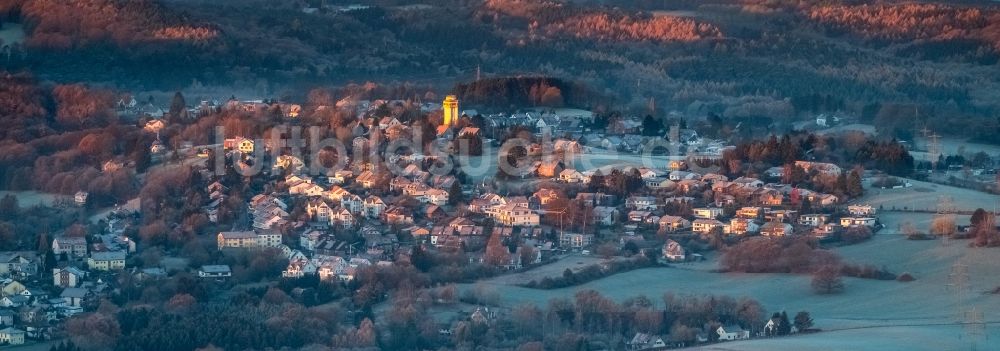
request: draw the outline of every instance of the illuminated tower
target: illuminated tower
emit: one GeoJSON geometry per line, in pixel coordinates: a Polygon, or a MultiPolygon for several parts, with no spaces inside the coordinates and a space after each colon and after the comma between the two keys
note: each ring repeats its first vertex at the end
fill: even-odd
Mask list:
{"type": "Polygon", "coordinates": [[[451,126],[457,123],[459,116],[458,111],[459,101],[455,95],[447,95],[442,104],[443,114],[444,119],[443,121],[443,125],[451,126]]]}

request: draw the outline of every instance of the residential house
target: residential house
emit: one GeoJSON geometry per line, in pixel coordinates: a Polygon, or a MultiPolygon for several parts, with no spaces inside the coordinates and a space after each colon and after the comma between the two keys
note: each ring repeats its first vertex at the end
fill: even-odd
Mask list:
{"type": "Polygon", "coordinates": [[[88,268],[92,270],[106,271],[115,270],[120,270],[125,268],[125,261],[127,257],[127,253],[123,251],[111,251],[107,252],[96,252],[91,254],[88,260],[88,268]]]}
{"type": "Polygon", "coordinates": [[[813,171],[830,176],[838,176],[842,173],[842,169],[838,166],[830,163],[813,162],[805,161],[796,161],[794,165],[803,169],[808,173],[813,171]]]}
{"type": "Polygon", "coordinates": [[[578,249],[588,247],[592,244],[594,239],[594,235],[590,234],[568,233],[560,233],[560,246],[564,248],[571,249],[578,249]]]}
{"type": "Polygon", "coordinates": [[[536,171],[538,177],[543,178],[551,178],[559,176],[563,170],[563,168],[559,162],[550,161],[548,162],[544,162],[539,165],[536,171]]]}
{"type": "Polygon", "coordinates": [[[77,206],[84,206],[86,203],[89,196],[89,193],[84,191],[78,191],[74,196],[74,201],[77,206]]]}
{"type": "Polygon", "coordinates": [[[25,337],[26,333],[24,331],[11,327],[7,327],[9,328],[0,329],[0,344],[17,345],[21,345],[25,343],[25,337]]]}
{"type": "Polygon", "coordinates": [[[227,265],[204,265],[199,268],[198,272],[198,276],[202,278],[213,278],[218,279],[231,277],[232,273],[230,267],[227,265]]]}
{"type": "MultiPolygon", "coordinates": [[[[639,211],[630,211],[627,216],[630,222],[639,223],[645,223],[649,221],[653,221],[654,216],[648,211],[639,211]]],[[[658,218],[655,219],[657,220],[652,223],[658,222],[658,218]]]]}
{"type": "Polygon", "coordinates": [[[662,249],[662,254],[665,259],[669,261],[678,262],[684,261],[686,258],[686,252],[684,248],[677,242],[668,238],[662,249]]]}
{"type": "Polygon", "coordinates": [[[667,347],[667,345],[662,338],[657,336],[643,333],[639,333],[637,332],[632,339],[626,342],[626,351],[635,351],[655,349],[663,349],[667,347]]]}
{"type": "Polygon", "coordinates": [[[218,247],[219,251],[225,248],[252,248],[256,247],[257,239],[256,233],[252,231],[242,231],[240,232],[221,232],[217,235],[218,247]]]}
{"type": "Polygon", "coordinates": [[[753,189],[759,188],[763,187],[764,184],[765,183],[755,178],[744,177],[740,177],[732,181],[736,184],[744,188],[753,189]]]}
{"type": "Polygon", "coordinates": [[[782,205],[784,198],[783,194],[778,191],[770,189],[758,189],[758,191],[755,191],[755,195],[758,201],[761,205],[768,206],[778,206],[782,205]]]}
{"type": "Polygon", "coordinates": [[[554,190],[546,188],[541,188],[537,192],[533,194],[533,197],[537,199],[540,205],[546,205],[555,200],[559,199],[560,197],[559,193],[554,190]]]}
{"type": "Polygon", "coordinates": [[[602,225],[607,226],[611,226],[615,224],[617,220],[618,212],[617,208],[608,206],[595,206],[592,211],[593,217],[593,221],[602,225]]]}
{"type": "Polygon", "coordinates": [[[398,206],[393,206],[387,208],[383,213],[384,220],[388,224],[413,224],[413,220],[412,211],[406,208],[398,206]]]}
{"type": "Polygon", "coordinates": [[[364,214],[368,218],[379,218],[387,206],[379,196],[369,195],[364,201],[362,205],[364,214]]]}
{"type": "Polygon", "coordinates": [[[71,257],[79,257],[77,258],[85,257],[87,253],[87,245],[85,237],[58,237],[53,239],[52,248],[54,254],[57,255],[65,254],[71,257]]]}
{"type": "Polygon", "coordinates": [[[765,209],[764,217],[765,221],[772,222],[783,222],[794,223],[798,215],[796,210],[777,210],[765,209]]]}
{"type": "Polygon", "coordinates": [[[585,182],[585,178],[583,174],[578,171],[574,169],[563,169],[559,174],[559,179],[564,182],[569,183],[578,183],[585,182]]]}
{"type": "Polygon", "coordinates": [[[844,227],[865,226],[870,228],[876,226],[877,219],[870,217],[844,217],[840,219],[840,225],[844,227]]]}
{"type": "Polygon", "coordinates": [[[761,235],[765,236],[774,237],[779,237],[784,236],[791,235],[793,229],[791,224],[780,222],[769,222],[760,227],[760,231],[761,235]]]}
{"type": "Polygon", "coordinates": [[[9,276],[19,278],[24,278],[37,274],[38,266],[37,262],[30,258],[18,253],[9,252],[7,253],[0,253],[0,276],[9,276]]]}
{"type": "Polygon", "coordinates": [[[53,285],[63,288],[74,287],[78,286],[81,281],[86,276],[85,272],[75,267],[68,267],[64,268],[53,268],[53,285]]]}
{"type": "Polygon", "coordinates": [[[723,214],[723,209],[714,207],[708,207],[706,208],[697,208],[693,209],[693,213],[696,218],[707,219],[713,219],[717,218],[723,214]]]}
{"type": "Polygon", "coordinates": [[[310,199],[306,204],[306,212],[309,217],[314,221],[319,222],[329,222],[332,214],[332,208],[322,199],[316,198],[314,199],[310,199]]]}
{"type": "Polygon", "coordinates": [[[679,171],[672,171],[669,175],[669,179],[673,181],[692,180],[699,179],[700,175],[696,173],[686,171],[682,171],[678,170],[679,171]]]}
{"type": "Polygon", "coordinates": [[[697,218],[692,223],[692,228],[693,232],[697,233],[704,234],[710,233],[713,229],[718,228],[723,228],[725,224],[715,219],[711,219],[697,218]]]}
{"type": "Polygon", "coordinates": [[[676,184],[672,181],[665,177],[654,177],[656,178],[645,179],[644,182],[647,187],[651,189],[672,189],[676,184]]]}
{"type": "Polygon", "coordinates": [[[799,217],[798,222],[801,225],[806,225],[814,227],[817,227],[826,223],[830,216],[823,214],[804,214],[799,217]]]}
{"type": "Polygon", "coordinates": [[[363,209],[363,201],[361,197],[357,195],[352,194],[348,194],[341,198],[341,206],[346,209],[353,214],[362,213],[363,209]]]}
{"type": "Polygon", "coordinates": [[[760,231],[760,226],[756,221],[752,219],[742,218],[736,217],[738,218],[732,218],[729,223],[724,229],[724,234],[741,235],[752,233],[756,233],[760,231]]]}
{"type": "Polygon", "coordinates": [[[82,288],[65,288],[60,295],[66,302],[67,307],[83,307],[84,304],[91,299],[96,295],[88,289],[82,288]]]}
{"type": "Polygon", "coordinates": [[[8,296],[19,295],[27,289],[23,284],[15,280],[4,283],[0,282],[1,286],[0,287],[0,295],[4,296],[8,296]]]}
{"type": "Polygon", "coordinates": [[[873,217],[876,213],[876,209],[870,205],[849,205],[847,208],[848,213],[855,217],[873,217]]]}
{"type": "Polygon", "coordinates": [[[14,317],[16,313],[10,309],[0,309],[0,327],[8,327],[14,325],[14,317]]]}
{"type": "Polygon", "coordinates": [[[810,202],[813,206],[817,206],[826,207],[836,205],[840,199],[836,196],[831,194],[816,193],[812,193],[806,197],[810,202]]]}
{"type": "Polygon", "coordinates": [[[752,206],[750,207],[743,207],[736,211],[736,217],[748,219],[760,219],[763,213],[763,209],[760,207],[752,206]]]}
{"type": "Polygon", "coordinates": [[[497,208],[495,217],[498,223],[509,226],[538,226],[540,219],[539,215],[535,213],[526,206],[521,206],[517,203],[509,202],[508,203],[497,208]]]}
{"type": "Polygon", "coordinates": [[[657,207],[657,202],[655,197],[649,196],[632,196],[628,198],[627,197],[625,207],[636,210],[656,210],[658,206],[657,207]]]}
{"type": "Polygon", "coordinates": [[[672,232],[691,227],[691,222],[681,217],[677,216],[671,216],[667,215],[669,216],[664,216],[659,219],[659,225],[660,231],[667,232],[672,232]]]}
{"type": "Polygon", "coordinates": [[[334,210],[332,216],[331,214],[330,223],[332,225],[338,225],[344,229],[349,229],[355,226],[357,222],[353,215],[345,208],[341,208],[337,210],[334,210]]]}
{"type": "Polygon", "coordinates": [[[423,196],[419,198],[423,203],[428,203],[440,206],[447,204],[449,200],[449,195],[447,191],[439,189],[434,189],[433,188],[424,192],[423,196]]]}
{"type": "Polygon", "coordinates": [[[716,332],[719,336],[719,341],[727,341],[747,339],[749,338],[749,331],[745,330],[737,325],[728,325],[724,326],[721,326],[716,329],[716,332]]]}
{"type": "Polygon", "coordinates": [[[688,169],[688,165],[686,161],[682,160],[672,160],[668,162],[668,169],[672,171],[679,171],[686,170],[688,169]]]}

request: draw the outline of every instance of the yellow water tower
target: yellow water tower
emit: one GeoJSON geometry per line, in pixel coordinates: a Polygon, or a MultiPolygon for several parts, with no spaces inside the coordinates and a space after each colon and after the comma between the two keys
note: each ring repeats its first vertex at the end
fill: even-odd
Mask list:
{"type": "Polygon", "coordinates": [[[450,126],[456,124],[459,118],[460,117],[458,113],[459,101],[455,95],[447,95],[442,104],[443,114],[444,119],[443,121],[443,125],[450,126]]]}

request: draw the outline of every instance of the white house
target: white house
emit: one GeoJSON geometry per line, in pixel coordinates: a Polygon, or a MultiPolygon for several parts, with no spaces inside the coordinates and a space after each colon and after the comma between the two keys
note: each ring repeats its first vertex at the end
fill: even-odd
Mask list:
{"type": "Polygon", "coordinates": [[[4,329],[0,329],[0,344],[21,345],[25,343],[25,332],[21,330],[11,327],[9,327],[4,329]]]}
{"type": "Polygon", "coordinates": [[[844,227],[861,226],[874,227],[876,223],[876,218],[866,217],[845,217],[840,220],[840,225],[844,227]]]}
{"type": "Polygon", "coordinates": [[[697,208],[693,209],[693,213],[695,217],[705,219],[714,219],[723,214],[723,209],[714,207],[709,207],[705,208],[697,208]]]}
{"type": "Polygon", "coordinates": [[[230,267],[227,265],[204,265],[199,268],[198,272],[198,276],[202,278],[222,278],[231,277],[232,273],[230,267]]]}
{"type": "Polygon", "coordinates": [[[749,338],[749,331],[745,330],[737,325],[728,325],[726,326],[721,326],[715,331],[719,336],[719,340],[724,341],[740,340],[749,338]]]}
{"type": "Polygon", "coordinates": [[[626,207],[631,209],[643,211],[644,210],[656,210],[657,208],[656,198],[651,196],[632,196],[626,199],[626,207]]]}
{"type": "Polygon", "coordinates": [[[821,225],[826,223],[828,219],[828,215],[822,214],[804,214],[799,217],[798,221],[800,225],[806,225],[814,227],[817,227],[821,225]]]}

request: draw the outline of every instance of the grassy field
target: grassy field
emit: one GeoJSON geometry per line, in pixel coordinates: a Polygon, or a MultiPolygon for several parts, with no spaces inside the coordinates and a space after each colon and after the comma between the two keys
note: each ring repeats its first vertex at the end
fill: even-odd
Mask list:
{"type": "MultiPolygon", "coordinates": [[[[1000,338],[976,339],[961,325],[959,315],[972,309],[983,312],[984,321],[1000,323],[1000,296],[988,293],[1000,285],[1000,248],[971,248],[968,241],[942,240],[913,241],[900,234],[898,225],[908,220],[922,230],[929,226],[933,213],[884,213],[880,219],[888,226],[868,242],[834,249],[847,261],[884,267],[895,273],[908,272],[917,278],[912,283],[845,278],[846,291],[838,295],[823,296],[814,294],[810,288],[810,277],[805,275],[712,273],[708,270],[714,263],[666,268],[647,268],[622,273],[573,287],[549,290],[531,289],[513,286],[502,278],[479,282],[499,291],[503,305],[514,306],[524,303],[544,305],[553,297],[571,297],[578,291],[592,289],[618,301],[643,294],[657,302],[665,292],[700,295],[711,294],[750,297],[759,300],[768,310],[811,311],[822,333],[785,338],[726,343],[708,346],[705,350],[762,350],[785,349],[836,350],[887,350],[891,349],[946,350],[970,349],[974,338],[980,349],[1000,349],[1000,338]],[[967,274],[952,275],[955,264],[967,266],[967,274]]],[[[889,205],[900,202],[933,205],[941,193],[953,196],[961,207],[982,207],[989,204],[991,196],[966,190],[917,182],[913,188],[867,196],[864,202],[889,205]]],[[[986,324],[985,331],[987,335],[1000,333],[1000,324],[986,324]]],[[[968,216],[959,216],[958,223],[967,223],[968,216]]]]}

